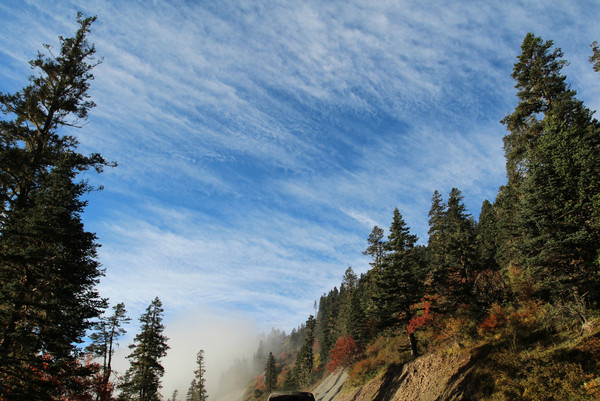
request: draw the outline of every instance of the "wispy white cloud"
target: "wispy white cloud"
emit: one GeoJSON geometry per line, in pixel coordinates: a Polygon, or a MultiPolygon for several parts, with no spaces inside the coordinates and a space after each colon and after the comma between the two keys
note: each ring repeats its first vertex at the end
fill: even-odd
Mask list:
{"type": "Polygon", "coordinates": [[[347,265],[365,272],[369,260],[361,254],[373,224],[388,228],[393,208],[398,207],[415,233],[425,242],[431,195],[436,188],[446,194],[453,186],[461,189],[470,212],[477,216],[483,198],[492,199],[505,178],[501,137],[505,132],[499,121],[516,103],[511,72],[523,36],[530,31],[556,42],[571,63],[566,69],[570,82],[589,106],[599,109],[600,80],[587,61],[591,41],[600,39],[597,21],[600,5],[588,2],[567,5],[560,1],[418,2],[378,1],[308,2],[174,2],[163,0],[151,2],[7,0],[0,5],[0,91],[10,92],[23,86],[30,71],[26,63],[44,42],[56,44],[56,35],[73,33],[76,9],[98,17],[91,38],[104,62],[94,70],[91,96],[97,104],[85,129],[77,131],[84,152],[101,152],[107,159],[119,161],[119,168],[86,177],[107,190],[90,195],[85,226],[99,235],[101,261],[108,272],[101,284],[102,293],[114,302],[125,301],[133,317],[138,316],[155,296],[160,296],[170,315],[197,308],[247,314],[261,329],[272,325],[289,330],[312,313],[312,301],[339,283],[347,265]]]}
{"type": "Polygon", "coordinates": [[[108,269],[101,286],[104,294],[112,299],[120,299],[140,310],[148,300],[148,294],[156,294],[168,305],[191,306],[199,300],[216,308],[228,305],[233,309],[244,308],[268,311],[262,318],[271,323],[282,323],[288,328],[294,326],[307,310],[296,310],[298,299],[309,308],[313,301],[338,282],[346,265],[362,258],[346,254],[347,250],[356,247],[358,239],[321,226],[316,222],[308,222],[278,213],[268,215],[251,212],[245,221],[232,222],[230,226],[219,225],[214,219],[187,211],[178,213],[149,206],[137,216],[113,218],[119,222],[108,224],[97,233],[107,241],[100,250],[100,256],[106,266],[120,266],[108,269]],[[127,291],[122,291],[123,285],[127,285],[127,291]]]}

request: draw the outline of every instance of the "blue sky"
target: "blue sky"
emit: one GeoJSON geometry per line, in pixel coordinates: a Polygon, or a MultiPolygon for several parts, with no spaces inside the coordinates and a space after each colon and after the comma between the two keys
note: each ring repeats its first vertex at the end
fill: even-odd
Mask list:
{"type": "Polygon", "coordinates": [[[427,241],[427,214],[434,189],[446,195],[453,186],[461,189],[468,209],[477,219],[483,199],[493,200],[505,177],[502,138],[506,129],[498,122],[517,104],[510,71],[527,31],[554,41],[570,63],[564,70],[577,94],[593,111],[600,107],[600,79],[588,61],[591,41],[600,40],[599,1],[245,1],[62,1],[4,0],[0,6],[0,92],[12,92],[23,87],[30,72],[28,63],[45,42],[57,46],[57,36],[74,33],[76,11],[99,16],[90,38],[105,61],[94,70],[91,97],[97,104],[84,128],[76,131],[83,153],[99,152],[120,166],[85,178],[106,189],[90,195],[84,218],[88,230],[96,232],[100,243],[99,258],[107,272],[99,290],[114,303],[124,302],[135,320],[156,295],[165,303],[167,326],[203,328],[224,317],[243,321],[244,331],[278,329],[289,331],[313,313],[313,301],[339,283],[347,266],[364,273],[369,260],[361,254],[374,224],[387,229],[396,206],[422,243],[427,241]]]}

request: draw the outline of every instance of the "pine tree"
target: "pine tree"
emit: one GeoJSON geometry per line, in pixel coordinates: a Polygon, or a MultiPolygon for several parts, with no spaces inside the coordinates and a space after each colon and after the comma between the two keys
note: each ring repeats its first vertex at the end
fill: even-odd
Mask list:
{"type": "Polygon", "coordinates": [[[119,303],[113,307],[113,314],[110,316],[103,316],[95,325],[95,332],[90,335],[91,344],[86,349],[97,357],[102,358],[102,382],[99,387],[99,391],[96,400],[110,400],[112,391],[109,385],[110,377],[112,370],[112,357],[114,353],[114,349],[117,345],[116,340],[126,332],[122,324],[128,324],[131,319],[126,316],[126,311],[124,303],[119,303]]]}
{"type": "Polygon", "coordinates": [[[298,388],[298,380],[293,369],[289,369],[284,373],[284,377],[282,385],[282,390],[288,391],[297,390],[298,388]]]}
{"type": "Polygon", "coordinates": [[[476,231],[476,239],[478,263],[483,269],[497,270],[499,266],[496,260],[496,256],[498,252],[498,233],[496,213],[495,214],[494,206],[487,199],[483,202],[476,231]]]}
{"type": "Polygon", "coordinates": [[[313,377],[314,357],[313,347],[315,338],[314,337],[314,330],[316,321],[311,314],[306,322],[306,325],[304,341],[300,350],[297,355],[296,364],[294,371],[294,375],[300,386],[306,388],[312,384],[313,377]]]}
{"type": "Polygon", "coordinates": [[[468,303],[477,262],[475,224],[472,218],[466,211],[460,190],[452,187],[447,204],[443,203],[441,195],[435,191],[430,212],[430,224],[428,248],[429,260],[429,268],[431,287],[430,292],[442,296],[435,307],[442,310],[452,310],[459,304],[468,303]]]}
{"type": "Polygon", "coordinates": [[[397,254],[401,254],[405,251],[413,249],[418,239],[416,235],[410,234],[410,229],[405,223],[402,215],[396,207],[393,212],[393,217],[390,229],[390,233],[388,236],[388,240],[384,245],[384,250],[389,253],[397,254]]]}
{"type": "Polygon", "coordinates": [[[507,174],[510,185],[518,187],[527,174],[531,157],[531,152],[535,150],[537,140],[542,133],[542,125],[538,116],[545,115],[560,98],[574,96],[575,92],[568,88],[565,82],[566,77],[559,73],[566,63],[562,58],[563,54],[559,48],[552,50],[553,41],[545,41],[528,32],[521,47],[522,52],[514,66],[512,76],[517,82],[515,86],[519,90],[517,95],[520,100],[513,113],[506,116],[502,121],[510,133],[504,137],[504,146],[507,163],[507,174]]]}
{"type": "Polygon", "coordinates": [[[349,290],[349,291],[353,290],[357,287],[358,281],[358,277],[352,268],[353,267],[348,267],[345,272],[342,280],[342,284],[341,286],[342,290],[349,290]]]}
{"type": "Polygon", "coordinates": [[[171,399],[171,401],[177,401],[178,391],[176,388],[173,392],[171,399]]]}
{"type": "Polygon", "coordinates": [[[358,283],[358,278],[351,267],[348,267],[345,272],[340,289],[340,299],[339,310],[336,325],[336,337],[347,336],[352,329],[353,322],[352,319],[352,298],[358,283]]]}
{"type": "Polygon", "coordinates": [[[512,113],[503,120],[509,132],[505,139],[508,185],[515,194],[512,204],[504,205],[514,215],[516,229],[515,254],[512,263],[524,268],[536,290],[537,295],[546,300],[569,297],[573,294],[589,293],[592,299],[598,300],[598,279],[595,273],[597,269],[598,245],[600,238],[600,220],[597,211],[600,203],[600,126],[583,103],[575,98],[576,92],[565,83],[567,77],[560,73],[565,63],[560,48],[552,49],[553,43],[528,33],[523,42],[521,54],[513,72],[520,102],[512,113]]]}
{"type": "MultiPolygon", "coordinates": [[[[501,230],[500,254],[504,256],[503,265],[515,264],[520,257],[518,248],[524,234],[522,224],[517,220],[523,192],[522,184],[527,176],[532,155],[542,131],[542,125],[538,116],[544,115],[562,94],[567,94],[568,89],[565,82],[565,77],[561,75],[560,71],[566,62],[561,60],[562,54],[560,49],[551,50],[553,45],[552,41],[545,42],[528,32],[521,47],[522,52],[514,66],[512,76],[515,80],[519,102],[513,113],[506,116],[501,122],[505,124],[509,133],[503,138],[508,182],[501,190],[496,203],[499,207],[499,222],[501,230]]],[[[569,89],[569,94],[574,94],[569,89]]]]}
{"type": "Polygon", "coordinates": [[[191,382],[186,396],[186,401],[196,401],[196,391],[197,385],[195,377],[191,382]]]}
{"type": "Polygon", "coordinates": [[[265,368],[265,381],[266,393],[269,394],[277,389],[277,373],[275,359],[272,352],[270,352],[267,361],[265,368]]]}
{"type": "Polygon", "coordinates": [[[378,226],[374,226],[367,240],[369,245],[365,251],[363,251],[363,255],[370,255],[372,258],[372,262],[369,263],[373,267],[379,266],[384,256],[385,252],[383,247],[384,243],[383,239],[384,237],[384,233],[383,229],[379,228],[378,226]]]}
{"type": "Polygon", "coordinates": [[[157,296],[140,318],[141,326],[140,332],[135,336],[134,343],[130,347],[133,352],[127,357],[130,361],[130,367],[126,373],[126,379],[121,386],[122,394],[132,400],[145,401],[156,401],[160,399],[158,392],[161,386],[160,379],[164,373],[164,369],[159,360],[166,355],[169,348],[167,344],[168,338],[163,334],[164,328],[162,321],[163,310],[161,302],[157,296]]]}
{"type": "Polygon", "coordinates": [[[315,330],[315,337],[318,341],[320,346],[321,361],[324,366],[327,362],[330,351],[336,341],[337,319],[339,312],[339,292],[336,286],[327,295],[323,295],[320,299],[319,305],[319,309],[316,321],[315,330]]]}
{"type": "Polygon", "coordinates": [[[502,185],[494,202],[494,207],[497,217],[496,225],[497,225],[497,239],[496,244],[497,248],[496,259],[500,267],[507,267],[513,265],[518,258],[518,247],[521,235],[521,230],[517,221],[517,209],[519,201],[519,195],[515,187],[508,185],[502,185]]]}
{"type": "Polygon", "coordinates": [[[267,355],[264,342],[261,338],[257,350],[254,354],[253,357],[253,369],[255,372],[259,372],[262,370],[267,359],[267,355]]]}
{"type": "Polygon", "coordinates": [[[500,268],[499,260],[501,260],[499,249],[499,245],[501,234],[498,221],[497,206],[485,200],[482,205],[481,211],[476,229],[477,267],[478,265],[478,271],[474,278],[472,289],[472,294],[476,303],[483,308],[488,308],[495,303],[500,303],[506,298],[505,285],[500,268]]]}
{"type": "Polygon", "coordinates": [[[446,209],[446,205],[443,201],[441,194],[435,189],[432,199],[432,205],[428,214],[429,220],[429,229],[428,234],[429,236],[427,249],[428,249],[429,268],[432,279],[434,282],[439,281],[438,276],[444,271],[445,257],[445,251],[444,240],[445,230],[444,226],[446,209]]]}
{"type": "Polygon", "coordinates": [[[466,208],[463,202],[461,191],[453,187],[449,195],[445,221],[445,254],[447,274],[447,278],[446,282],[450,287],[446,287],[451,293],[451,297],[454,303],[468,303],[470,300],[470,294],[471,286],[477,266],[475,225],[471,216],[467,213],[466,208]]]}
{"type": "Polygon", "coordinates": [[[367,283],[363,275],[360,276],[356,289],[352,293],[350,299],[350,312],[348,317],[347,330],[348,334],[360,345],[365,345],[374,333],[369,333],[367,326],[367,306],[369,297],[367,283]]]}
{"type": "Polygon", "coordinates": [[[195,387],[194,392],[194,401],[206,401],[208,398],[208,396],[205,383],[206,383],[205,374],[206,373],[204,361],[204,351],[200,350],[197,354],[196,365],[197,363],[197,368],[194,372],[195,387]]]}
{"type": "Polygon", "coordinates": [[[79,28],[74,37],[60,38],[60,50],[53,53],[48,44],[49,57],[41,53],[29,63],[36,73],[24,89],[13,94],[0,93],[0,250],[0,392],[10,391],[14,399],[52,399],[60,397],[58,386],[49,383],[58,382],[68,386],[71,378],[89,375],[90,370],[69,368],[76,365],[77,347],[86,331],[105,306],[96,289],[102,271],[96,259],[96,235],[84,230],[81,215],[87,203],[81,197],[93,189],[84,181],[78,181],[78,174],[92,168],[99,172],[109,164],[98,154],[86,156],[77,152],[77,139],[60,131],[64,127],[79,127],[94,104],[88,98],[92,70],[98,63],[94,61],[95,48],[86,41],[95,17],[84,18],[78,13],[79,28]],[[33,372],[41,370],[54,380],[41,381],[33,372]]]}
{"type": "MultiPolygon", "coordinates": [[[[371,295],[373,299],[371,313],[378,322],[380,328],[393,327],[408,323],[412,317],[411,306],[419,301],[424,294],[424,278],[423,263],[416,248],[417,236],[410,234],[410,229],[406,224],[399,210],[395,208],[389,236],[384,248],[387,253],[382,262],[380,272],[375,277],[375,289],[371,295]]],[[[417,355],[417,345],[416,338],[412,332],[409,337],[413,355],[417,355]]]]}
{"type": "MultiPolygon", "coordinates": [[[[363,302],[364,288],[365,290],[364,279],[362,284],[351,267],[348,267],[343,278],[339,295],[339,310],[335,326],[335,338],[350,336],[362,343],[366,337],[366,319],[365,306],[363,302]]],[[[328,351],[332,348],[329,345],[328,351]]]]}
{"type": "Polygon", "coordinates": [[[593,65],[594,71],[599,72],[600,72],[600,46],[599,46],[597,41],[594,41],[591,45],[592,51],[593,53],[591,57],[590,55],[589,61],[594,64],[593,65]]]}

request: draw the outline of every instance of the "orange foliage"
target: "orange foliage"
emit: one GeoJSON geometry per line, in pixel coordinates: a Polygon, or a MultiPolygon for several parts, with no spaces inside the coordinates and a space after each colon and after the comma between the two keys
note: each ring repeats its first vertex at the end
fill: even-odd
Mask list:
{"type": "Polygon", "coordinates": [[[349,336],[346,336],[339,339],[338,340],[330,352],[330,361],[327,365],[327,369],[331,372],[341,367],[344,368],[350,366],[357,358],[360,354],[360,348],[353,338],[349,336]]]}
{"type": "Polygon", "coordinates": [[[283,385],[286,377],[291,369],[289,368],[284,368],[281,372],[277,377],[277,388],[283,388],[283,385]]]}
{"type": "Polygon", "coordinates": [[[583,387],[592,398],[590,398],[590,400],[594,399],[596,400],[600,400],[600,377],[593,379],[585,383],[584,383],[583,387]]]}
{"type": "Polygon", "coordinates": [[[421,304],[423,309],[421,314],[415,315],[409,322],[407,329],[408,333],[411,334],[415,332],[416,330],[427,327],[433,323],[437,315],[431,310],[431,301],[423,301],[421,304]]]}
{"type": "Polygon", "coordinates": [[[258,376],[256,380],[256,389],[262,392],[266,391],[266,387],[264,375],[263,373],[262,375],[258,376]]]}
{"type": "Polygon", "coordinates": [[[482,332],[493,332],[500,327],[505,325],[507,321],[507,317],[504,310],[501,306],[496,303],[494,303],[491,308],[488,316],[480,323],[479,327],[482,332]]]}

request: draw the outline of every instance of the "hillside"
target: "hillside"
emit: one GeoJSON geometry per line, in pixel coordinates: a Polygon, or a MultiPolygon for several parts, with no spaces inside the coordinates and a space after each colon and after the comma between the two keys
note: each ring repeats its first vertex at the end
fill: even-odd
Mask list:
{"type": "Polygon", "coordinates": [[[490,343],[463,349],[455,347],[441,348],[403,364],[393,364],[384,369],[374,378],[359,385],[352,385],[352,368],[329,374],[312,389],[317,401],[435,401],[502,400],[514,399],[525,400],[600,400],[600,381],[595,374],[600,360],[600,321],[595,320],[586,333],[579,337],[552,345],[542,343],[532,344],[528,347],[507,347],[490,343]]]}
{"type": "Polygon", "coordinates": [[[345,371],[336,372],[328,376],[313,389],[317,401],[435,401],[453,401],[473,399],[476,388],[472,379],[475,366],[481,361],[482,352],[465,351],[454,355],[431,354],[420,357],[402,366],[392,366],[386,372],[360,387],[356,388],[349,388],[345,386],[348,376],[345,371]]]}
{"type": "MultiPolygon", "coordinates": [[[[313,391],[317,401],[448,401],[471,400],[493,401],[498,400],[600,400],[600,379],[597,374],[600,363],[600,318],[591,318],[577,335],[567,331],[560,338],[550,335],[542,328],[551,316],[538,309],[526,314],[519,312],[523,320],[495,329],[492,335],[480,335],[476,338],[469,338],[465,335],[455,335],[461,342],[445,339],[431,340],[421,356],[413,359],[406,347],[407,341],[406,337],[381,338],[370,346],[350,364],[331,373],[323,372],[323,377],[312,386],[295,387],[313,391]]],[[[242,399],[246,401],[266,400],[269,392],[264,386],[264,376],[260,376],[252,384],[242,399]]],[[[282,367],[282,376],[289,376],[290,367],[282,367]]],[[[429,333],[422,331],[420,337],[424,340],[429,333]]]]}

